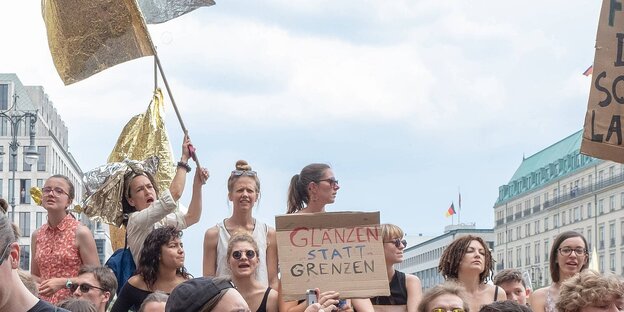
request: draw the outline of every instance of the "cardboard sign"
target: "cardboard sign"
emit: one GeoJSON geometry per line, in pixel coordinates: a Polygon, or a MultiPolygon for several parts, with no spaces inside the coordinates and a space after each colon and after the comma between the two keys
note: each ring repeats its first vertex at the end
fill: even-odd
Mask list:
{"type": "Polygon", "coordinates": [[[332,212],[328,213],[276,215],[276,224],[279,260],[283,298],[287,301],[303,299],[307,289],[320,288],[322,292],[332,290],[340,292],[342,298],[363,298],[389,295],[389,284],[384,256],[383,241],[379,224],[379,212],[332,212]]]}
{"type": "Polygon", "coordinates": [[[622,2],[614,0],[603,0],[597,34],[596,45],[591,87],[585,121],[581,151],[584,154],[603,159],[624,163],[624,145],[622,130],[622,118],[624,112],[624,15],[622,2]]]}

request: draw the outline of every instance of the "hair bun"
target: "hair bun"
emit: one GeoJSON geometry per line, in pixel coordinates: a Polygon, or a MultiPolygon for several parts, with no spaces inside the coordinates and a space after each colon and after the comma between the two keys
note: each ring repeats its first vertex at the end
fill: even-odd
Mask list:
{"type": "Polygon", "coordinates": [[[238,160],[236,163],[236,170],[247,171],[251,171],[252,167],[246,162],[248,161],[242,160],[238,160]]]}

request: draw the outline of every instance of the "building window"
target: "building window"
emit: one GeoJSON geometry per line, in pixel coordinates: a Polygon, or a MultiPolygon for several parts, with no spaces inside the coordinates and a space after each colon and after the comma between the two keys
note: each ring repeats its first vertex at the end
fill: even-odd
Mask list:
{"type": "Polygon", "coordinates": [[[9,84],[3,83],[4,84],[0,84],[0,110],[7,110],[9,105],[9,84]]]}
{"type": "Polygon", "coordinates": [[[19,217],[19,227],[21,231],[21,236],[26,237],[30,236],[30,212],[20,212],[18,213],[19,217]]]}
{"type": "Polygon", "coordinates": [[[42,212],[36,212],[36,228],[40,228],[42,226],[44,218],[44,213],[42,212]]]}
{"type": "Polygon", "coordinates": [[[37,187],[39,188],[43,188],[44,182],[44,180],[42,179],[37,179],[37,187]]]}
{"type": "Polygon", "coordinates": [[[553,217],[553,228],[558,228],[559,226],[559,214],[555,214],[553,217]]]}
{"type": "Polygon", "coordinates": [[[30,245],[20,245],[20,268],[23,270],[30,270],[30,245]]]}
{"type": "Polygon", "coordinates": [[[615,272],[615,261],[615,253],[611,253],[609,259],[610,265],[609,267],[611,272],[615,272]]]}
{"type": "Polygon", "coordinates": [[[31,186],[31,180],[29,179],[20,179],[20,203],[25,204],[30,204],[31,202],[30,190],[31,186]]]}
{"type": "Polygon", "coordinates": [[[548,231],[549,229],[549,219],[550,218],[546,217],[544,219],[544,231],[548,231]]]}
{"type": "Polygon", "coordinates": [[[524,265],[529,265],[531,264],[530,257],[530,246],[528,243],[525,247],[525,258],[526,264],[524,265]]]}
{"type": "Polygon", "coordinates": [[[540,242],[535,242],[534,246],[535,258],[535,264],[539,264],[541,262],[540,255],[540,242]]]}
{"type": "Polygon", "coordinates": [[[599,258],[599,269],[601,273],[604,273],[604,266],[605,262],[604,255],[600,255],[599,258]]]}
{"type": "Polygon", "coordinates": [[[530,236],[531,224],[529,223],[528,222],[525,226],[525,235],[526,237],[530,236]]]}
{"type": "Polygon", "coordinates": [[[22,158],[23,171],[31,171],[32,165],[28,164],[26,161],[26,153],[29,146],[23,146],[23,151],[22,155],[23,160],[22,158]]]}
{"type": "Polygon", "coordinates": [[[540,221],[541,220],[536,220],[534,223],[534,228],[535,234],[539,234],[541,232],[540,221]]]}
{"type": "Polygon", "coordinates": [[[592,208],[592,204],[590,201],[587,205],[587,217],[590,218],[591,218],[593,213],[592,208]]]}
{"type": "Polygon", "coordinates": [[[615,209],[615,196],[613,195],[611,195],[609,199],[609,207],[610,211],[614,211],[615,209]]]}
{"type": "Polygon", "coordinates": [[[579,207],[575,207],[574,210],[574,221],[580,221],[581,219],[580,213],[580,209],[579,207]]]}
{"type": "Polygon", "coordinates": [[[517,267],[521,267],[522,266],[521,251],[521,247],[517,247],[516,250],[516,255],[517,267]]]}
{"type": "Polygon", "coordinates": [[[564,210],[561,214],[561,217],[562,225],[565,225],[566,223],[566,213],[564,210]]]}
{"type": "Polygon", "coordinates": [[[604,212],[604,199],[600,199],[598,203],[598,215],[602,215],[604,212]]]}
{"type": "Polygon", "coordinates": [[[37,163],[37,171],[46,171],[46,146],[38,146],[38,151],[39,155],[37,163]]]}
{"type": "MultiPolygon", "coordinates": [[[[545,239],[547,240],[544,240],[544,257],[545,261],[548,261],[549,257],[549,240],[545,239]]],[[[546,275],[548,275],[547,273],[546,275]]]]}
{"type": "Polygon", "coordinates": [[[616,235],[615,224],[614,222],[609,224],[609,229],[610,235],[609,240],[610,238],[610,242],[609,244],[610,248],[614,248],[616,243],[616,235]]]}
{"type": "Polygon", "coordinates": [[[605,233],[604,225],[600,225],[599,228],[598,239],[599,249],[602,250],[604,249],[604,245],[605,233]]]}

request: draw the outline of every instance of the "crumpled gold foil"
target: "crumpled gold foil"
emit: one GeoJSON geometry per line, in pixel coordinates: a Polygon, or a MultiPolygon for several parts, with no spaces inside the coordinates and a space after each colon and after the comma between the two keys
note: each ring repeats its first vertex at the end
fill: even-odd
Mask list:
{"type": "Polygon", "coordinates": [[[42,14],[46,27],[49,47],[56,69],[65,85],[77,82],[115,65],[137,58],[154,54],[153,45],[144,21],[135,0],[42,0],[42,14]]]}
{"type": "Polygon", "coordinates": [[[41,206],[42,202],[42,191],[40,188],[36,187],[31,187],[29,191],[32,199],[37,205],[41,206]]]}
{"type": "Polygon", "coordinates": [[[93,219],[98,219],[118,227],[122,224],[123,218],[123,211],[121,199],[124,194],[124,176],[128,173],[132,171],[139,174],[145,172],[153,174],[157,171],[159,160],[155,155],[142,162],[127,159],[122,162],[109,163],[86,172],[83,177],[83,181],[85,186],[85,198],[83,202],[81,210],[89,217],[93,219]]]}
{"type": "Polygon", "coordinates": [[[138,0],[138,4],[147,24],[153,24],[162,23],[180,16],[203,6],[211,6],[215,4],[215,0],[138,0]]]}

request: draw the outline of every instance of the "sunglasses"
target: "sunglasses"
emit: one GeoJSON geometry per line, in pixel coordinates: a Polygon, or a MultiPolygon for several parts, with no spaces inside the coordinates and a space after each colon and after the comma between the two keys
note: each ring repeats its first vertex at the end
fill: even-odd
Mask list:
{"type": "Polygon", "coordinates": [[[324,179],[320,180],[319,179],[317,183],[319,183],[323,181],[330,183],[331,186],[334,187],[339,184],[338,180],[332,177],[333,178],[324,179]]]}
{"type": "Polygon", "coordinates": [[[384,243],[392,243],[398,248],[400,248],[401,247],[401,243],[404,247],[407,247],[407,241],[405,239],[401,239],[403,240],[396,238],[398,239],[396,239],[389,241],[384,241],[384,243]]]}
{"type": "Polygon", "coordinates": [[[454,308],[450,309],[442,308],[435,308],[430,312],[446,312],[450,311],[455,312],[464,312],[464,309],[462,308],[454,308]]]}
{"type": "Polygon", "coordinates": [[[231,172],[231,176],[247,176],[254,177],[257,175],[256,171],[246,170],[235,170],[231,172]]]}
{"type": "Polygon", "coordinates": [[[249,260],[253,259],[256,255],[256,253],[254,250],[250,250],[240,251],[237,250],[232,252],[232,256],[235,260],[239,260],[242,258],[243,252],[248,260],[249,260]]]}
{"type": "Polygon", "coordinates": [[[102,291],[108,291],[104,289],[99,287],[98,287],[85,283],[81,284],[72,284],[70,287],[70,289],[72,293],[76,291],[76,289],[80,289],[80,292],[84,293],[88,293],[92,288],[98,289],[102,291]]]}

